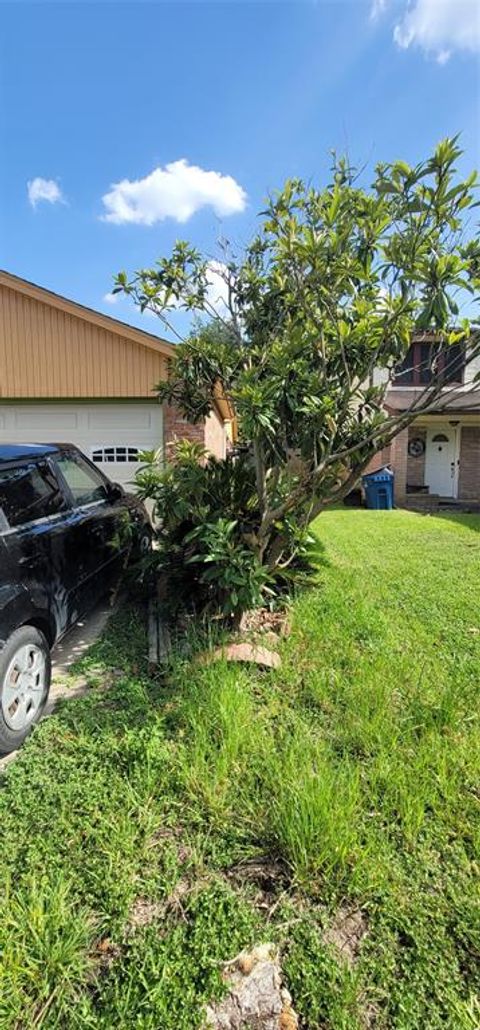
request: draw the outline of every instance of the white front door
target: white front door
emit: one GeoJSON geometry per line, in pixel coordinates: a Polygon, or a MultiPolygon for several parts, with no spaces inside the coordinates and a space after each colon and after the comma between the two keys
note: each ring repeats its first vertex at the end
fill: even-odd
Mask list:
{"type": "Polygon", "coordinates": [[[427,429],[425,462],[425,483],[428,487],[430,494],[436,494],[442,497],[456,497],[456,429],[446,424],[433,426],[427,429]]]}

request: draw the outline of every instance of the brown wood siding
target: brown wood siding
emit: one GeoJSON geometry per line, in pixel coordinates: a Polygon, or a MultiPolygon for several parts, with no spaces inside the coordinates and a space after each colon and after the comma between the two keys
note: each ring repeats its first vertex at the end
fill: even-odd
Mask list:
{"type": "Polygon", "coordinates": [[[155,350],[155,344],[146,346],[132,340],[118,332],[97,326],[79,316],[65,312],[51,305],[29,297],[4,285],[0,285],[0,397],[4,399],[39,398],[153,398],[152,387],[166,376],[166,356],[155,350]]]}

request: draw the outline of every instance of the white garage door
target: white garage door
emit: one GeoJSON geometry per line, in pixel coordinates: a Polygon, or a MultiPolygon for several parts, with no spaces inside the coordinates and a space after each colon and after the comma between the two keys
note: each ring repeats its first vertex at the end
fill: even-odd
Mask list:
{"type": "Polygon", "coordinates": [[[138,453],[143,450],[159,448],[163,443],[162,410],[160,403],[128,403],[115,402],[91,404],[0,404],[0,442],[21,443],[71,442],[77,446],[113,480],[131,488],[138,462],[138,453]]]}

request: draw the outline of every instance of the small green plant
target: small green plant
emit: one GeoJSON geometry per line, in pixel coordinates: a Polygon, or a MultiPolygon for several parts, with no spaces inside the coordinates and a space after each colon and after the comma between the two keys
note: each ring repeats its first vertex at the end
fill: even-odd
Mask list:
{"type": "Polygon", "coordinates": [[[207,591],[213,592],[214,602],[226,616],[237,615],[247,609],[260,604],[263,591],[268,581],[268,572],[258,561],[253,553],[239,542],[237,537],[238,521],[220,517],[213,523],[208,522],[198,526],[186,536],[185,541],[187,545],[194,543],[195,551],[188,559],[188,564],[201,566],[197,573],[199,583],[207,591]]]}
{"type": "Polygon", "coordinates": [[[284,856],[299,883],[312,885],[318,883],[319,892],[323,889],[324,880],[343,882],[353,861],[358,842],[358,825],[359,793],[358,770],[346,760],[336,769],[328,748],[316,737],[308,723],[302,720],[292,720],[277,737],[267,759],[266,782],[272,800],[268,810],[268,826],[273,838],[274,847],[284,856]]]}
{"type": "Polygon", "coordinates": [[[301,918],[293,923],[286,951],[284,966],[285,975],[296,1004],[303,1017],[304,1025],[310,1028],[324,1027],[342,1030],[359,1030],[366,1025],[361,1022],[358,1001],[358,987],[356,974],[345,964],[339,964],[334,955],[325,945],[321,927],[315,923],[314,912],[308,910],[301,918]]]}
{"type": "Polygon", "coordinates": [[[147,927],[132,937],[124,947],[122,956],[104,982],[89,1025],[96,1027],[114,1027],[123,1030],[138,1026],[153,1030],[196,1030],[202,1023],[202,1013],[206,1004],[223,995],[226,989],[221,973],[222,963],[253,942],[258,923],[254,912],[226,886],[218,882],[214,882],[204,890],[195,892],[186,899],[180,921],[173,912],[161,925],[147,927]]]}
{"type": "Polygon", "coordinates": [[[0,982],[0,1025],[5,1028],[19,1026],[67,1025],[80,988],[85,986],[92,967],[89,951],[95,935],[94,921],[84,906],[76,904],[74,887],[65,874],[59,873],[51,879],[32,876],[18,889],[14,884],[4,883],[0,912],[0,951],[2,956],[0,982]]]}

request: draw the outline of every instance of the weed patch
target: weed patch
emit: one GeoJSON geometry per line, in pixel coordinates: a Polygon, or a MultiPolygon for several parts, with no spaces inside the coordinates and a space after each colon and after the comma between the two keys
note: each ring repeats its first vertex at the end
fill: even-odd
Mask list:
{"type": "MultiPolygon", "coordinates": [[[[148,678],[143,619],[126,608],[79,667],[90,688],[84,698],[68,701],[38,727],[2,778],[0,871],[5,890],[1,900],[0,1026],[107,1030],[199,1028],[205,1005],[222,995],[221,967],[241,950],[270,940],[280,948],[284,976],[305,1030],[477,1030],[480,1020],[479,793],[479,725],[480,635],[471,631],[479,625],[480,539],[476,517],[432,518],[397,512],[349,511],[328,512],[316,524],[323,543],[317,583],[292,605],[292,634],[281,640],[282,668],[262,671],[221,661],[206,666],[176,654],[164,679],[148,678]]],[[[206,644],[192,640],[192,656],[206,644]]]]}

